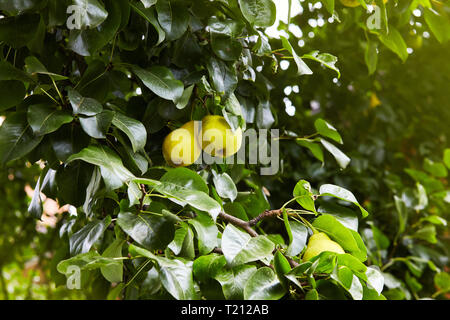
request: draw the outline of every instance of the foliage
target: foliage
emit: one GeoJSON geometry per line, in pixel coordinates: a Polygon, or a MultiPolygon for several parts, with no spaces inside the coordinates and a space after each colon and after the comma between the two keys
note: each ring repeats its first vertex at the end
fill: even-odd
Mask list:
{"type": "MultiPolygon", "coordinates": [[[[47,282],[47,298],[150,299],[381,299],[444,298],[450,288],[448,269],[449,244],[447,223],[449,205],[448,172],[450,168],[448,91],[450,23],[450,7],[440,1],[375,1],[380,15],[380,27],[373,29],[366,9],[372,1],[353,7],[343,6],[341,1],[300,1],[303,10],[279,25],[280,38],[268,37],[263,31],[275,23],[276,7],[271,0],[140,0],[35,0],[19,1],[0,2],[0,113],[5,117],[0,129],[1,194],[6,195],[2,201],[0,255],[2,298],[11,298],[3,272],[24,264],[23,258],[35,255],[47,282]],[[195,164],[185,168],[169,168],[162,155],[163,137],[190,120],[200,120],[207,114],[222,115],[232,128],[280,129],[281,171],[271,176],[260,175],[261,164],[195,164]],[[347,253],[324,252],[308,261],[301,259],[312,233],[324,232],[347,253]],[[58,215],[57,225],[36,231],[36,219],[45,220],[44,199],[55,199],[67,212],[58,215]],[[69,28],[66,10],[72,3],[85,8],[75,28],[69,28]],[[73,276],[71,266],[81,269],[80,290],[67,290],[65,281],[73,276]],[[24,187],[31,183],[36,191],[31,200],[24,196],[24,187]]],[[[42,287],[24,298],[42,298],[42,287]]],[[[268,135],[266,143],[273,146],[278,138],[268,135]]]]}

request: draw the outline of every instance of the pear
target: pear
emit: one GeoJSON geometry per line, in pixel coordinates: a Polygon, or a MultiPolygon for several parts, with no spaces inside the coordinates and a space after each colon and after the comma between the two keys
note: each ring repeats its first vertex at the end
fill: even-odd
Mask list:
{"type": "Polygon", "coordinates": [[[303,260],[307,261],[325,251],[333,252],[341,254],[344,254],[345,252],[341,246],[337,242],[333,241],[324,233],[315,233],[310,237],[307,248],[303,256],[303,260]]]}
{"type": "Polygon", "coordinates": [[[242,130],[239,128],[233,131],[224,117],[215,115],[207,115],[202,120],[202,142],[201,140],[202,149],[207,153],[213,156],[222,157],[228,157],[238,152],[242,143],[242,130]]]}
{"type": "Polygon", "coordinates": [[[193,121],[190,121],[179,128],[173,131],[168,135],[166,137],[163,143],[163,155],[166,161],[173,167],[188,166],[194,163],[199,157],[201,153],[201,147],[198,142],[198,138],[200,134],[200,126],[193,121]]]}

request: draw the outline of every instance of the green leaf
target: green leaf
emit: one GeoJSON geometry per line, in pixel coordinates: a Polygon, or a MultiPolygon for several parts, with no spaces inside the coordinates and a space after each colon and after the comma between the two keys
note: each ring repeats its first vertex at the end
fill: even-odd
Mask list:
{"type": "Polygon", "coordinates": [[[275,247],[274,243],[264,236],[252,237],[245,232],[240,230],[231,224],[228,224],[223,233],[222,237],[221,246],[224,255],[229,265],[233,266],[243,264],[248,262],[257,261],[271,256],[275,247]]]}
{"type": "Polygon", "coordinates": [[[256,114],[256,123],[258,128],[261,129],[270,129],[275,122],[275,119],[270,106],[271,106],[269,101],[267,100],[263,100],[265,101],[260,101],[260,102],[257,107],[256,114]]]}
{"type": "Polygon", "coordinates": [[[155,255],[145,249],[130,245],[129,250],[130,252],[139,254],[150,259],[158,264],[158,272],[160,276],[161,282],[164,287],[175,299],[182,300],[191,300],[197,298],[194,287],[192,267],[193,263],[191,261],[185,262],[179,259],[169,259],[155,255]]]}
{"type": "Polygon", "coordinates": [[[203,192],[207,194],[209,193],[209,189],[206,183],[200,175],[193,171],[187,168],[179,167],[180,168],[170,169],[161,177],[160,181],[163,182],[171,183],[176,185],[194,190],[203,192]]]}
{"type": "Polygon", "coordinates": [[[244,293],[244,299],[249,300],[279,300],[286,294],[286,290],[282,286],[273,270],[267,267],[264,267],[257,270],[248,280],[245,286],[244,293]]]}
{"type": "Polygon", "coordinates": [[[312,71],[307,65],[297,54],[287,38],[281,36],[282,43],[283,47],[291,53],[297,66],[298,71],[298,75],[310,75],[314,73],[312,71]]]}
{"type": "Polygon", "coordinates": [[[413,237],[419,239],[424,240],[432,244],[436,244],[437,243],[436,232],[436,227],[433,225],[428,225],[421,228],[417,231],[414,233],[413,237]]]}
{"type": "Polygon", "coordinates": [[[30,56],[25,59],[25,60],[27,72],[33,74],[40,74],[47,75],[52,79],[56,81],[68,79],[67,77],[54,73],[48,71],[46,67],[35,57],[34,56],[30,56]]]}
{"type": "Polygon", "coordinates": [[[105,110],[95,115],[90,117],[80,117],[79,119],[82,129],[91,137],[95,139],[106,139],[106,134],[107,134],[111,124],[114,117],[114,112],[107,110],[105,110]]]}
{"type": "Polygon", "coordinates": [[[253,273],[254,274],[257,270],[256,266],[250,265],[239,265],[241,266],[236,266],[230,269],[223,268],[216,274],[214,278],[221,284],[224,295],[227,300],[244,300],[244,290],[246,283],[253,273]]]}
{"type": "Polygon", "coordinates": [[[186,31],[189,23],[189,14],[188,9],[184,6],[182,1],[170,0],[158,0],[156,4],[156,8],[158,16],[158,20],[161,26],[164,30],[166,34],[166,38],[169,42],[177,39],[181,37],[186,31]]]}
{"type": "Polygon", "coordinates": [[[22,82],[26,82],[33,83],[34,81],[32,77],[25,72],[19,69],[18,69],[8,62],[6,61],[0,61],[0,79],[1,81],[6,80],[17,80],[22,82]]]}
{"type": "Polygon", "coordinates": [[[63,274],[67,275],[71,275],[70,267],[77,267],[81,270],[92,270],[117,264],[117,260],[110,258],[100,256],[96,251],[89,251],[89,252],[77,255],[73,257],[59,262],[57,266],[57,271],[63,274]]]}
{"type": "Polygon", "coordinates": [[[248,221],[249,219],[244,208],[241,204],[237,202],[232,202],[234,203],[229,202],[229,203],[224,204],[223,207],[226,213],[241,219],[245,221],[248,221]]]}
{"type": "Polygon", "coordinates": [[[193,233],[188,224],[184,223],[181,223],[181,227],[175,231],[174,239],[169,243],[167,247],[172,250],[172,251],[176,256],[180,256],[185,257],[188,259],[193,259],[195,256],[193,241],[193,233]]]}
{"type": "Polygon", "coordinates": [[[347,156],[339,149],[335,146],[327,141],[323,139],[320,139],[321,144],[325,147],[325,149],[331,153],[338,163],[342,169],[345,169],[348,165],[350,163],[351,159],[347,156]]]}
{"type": "MultiPolygon", "coordinates": [[[[2,97],[0,100],[0,111],[4,111],[17,105],[23,100],[26,94],[26,89],[24,85],[21,81],[13,80],[4,80],[0,82],[0,97],[2,97]]],[[[1,69],[0,72],[1,74],[1,69]]]]}
{"type": "Polygon", "coordinates": [[[168,68],[161,66],[153,66],[146,70],[142,69],[138,67],[133,67],[133,71],[140,79],[144,84],[147,87],[154,93],[164,99],[173,101],[175,103],[180,100],[184,92],[184,86],[182,82],[175,79],[172,73],[168,68]]]}
{"type": "Polygon", "coordinates": [[[112,40],[122,24],[122,14],[124,14],[124,0],[104,0],[105,5],[108,16],[105,21],[95,28],[79,30],[80,29],[74,29],[70,31],[68,47],[76,53],[82,56],[88,56],[92,55],[106,45],[112,40]]]}
{"type": "Polygon", "coordinates": [[[77,160],[81,160],[95,165],[100,167],[101,173],[107,187],[112,190],[119,188],[126,182],[134,178],[134,175],[129,170],[124,167],[121,159],[110,149],[104,146],[92,146],[85,148],[78,153],[71,156],[67,159],[67,163],[77,160]]]}
{"type": "Polygon", "coordinates": [[[334,127],[324,120],[320,118],[315,121],[314,125],[318,133],[325,137],[327,137],[341,144],[343,143],[342,139],[340,135],[334,127]]]}
{"type": "Polygon", "coordinates": [[[221,271],[223,270],[226,265],[226,261],[223,255],[213,254],[208,255],[203,255],[198,258],[194,261],[193,268],[194,277],[202,282],[206,282],[208,279],[213,278],[221,271]]]}
{"type": "Polygon", "coordinates": [[[447,177],[448,172],[447,169],[444,164],[439,162],[435,162],[427,158],[425,158],[424,163],[424,169],[433,175],[434,177],[443,178],[447,177]]]}
{"type": "MultiPolygon", "coordinates": [[[[157,46],[165,40],[165,33],[163,29],[161,27],[158,21],[155,10],[153,7],[149,7],[145,6],[145,2],[144,4],[138,3],[136,4],[130,3],[131,8],[147,21],[154,27],[158,34],[158,39],[156,43],[157,46]]],[[[156,0],[154,0],[155,2],[156,4],[156,0]]],[[[149,0],[144,0],[147,1],[149,0]]]]}
{"type": "Polygon", "coordinates": [[[367,277],[367,283],[371,289],[372,287],[379,295],[383,291],[384,283],[384,278],[378,267],[374,266],[369,266],[367,269],[366,273],[365,273],[367,277]]]}
{"type": "Polygon", "coordinates": [[[358,259],[352,255],[351,255],[347,253],[345,254],[341,254],[337,255],[337,260],[338,266],[345,266],[351,269],[354,274],[365,281],[367,280],[366,271],[367,273],[367,267],[358,259]]]}
{"type": "Polygon", "coordinates": [[[53,132],[58,130],[63,124],[69,123],[73,121],[73,117],[67,112],[55,109],[52,105],[46,104],[39,104],[35,105],[32,105],[28,108],[27,117],[29,123],[34,133],[38,136],[45,135],[53,132]]]}
{"type": "Polygon", "coordinates": [[[303,139],[298,139],[297,138],[296,143],[303,147],[308,148],[316,159],[317,159],[323,163],[324,161],[324,156],[323,152],[321,148],[318,144],[314,143],[314,140],[312,140],[301,138],[303,139]]]}
{"type": "Polygon", "coordinates": [[[446,148],[448,149],[445,149],[443,159],[444,164],[446,165],[449,170],[450,168],[450,148],[446,148]]]}
{"type": "Polygon", "coordinates": [[[235,69],[232,66],[231,68],[224,62],[211,57],[208,61],[207,66],[208,72],[211,79],[212,79],[213,85],[216,91],[223,95],[229,96],[235,89],[237,85],[238,81],[235,69]]]}
{"type": "Polygon", "coordinates": [[[239,0],[239,4],[243,15],[247,21],[251,24],[255,26],[266,27],[270,27],[275,23],[276,17],[276,7],[272,0],[239,0]]]}
{"type": "Polygon", "coordinates": [[[389,26],[389,32],[386,34],[381,34],[379,37],[380,41],[388,48],[396,54],[397,54],[402,61],[405,62],[408,57],[407,47],[405,42],[402,36],[398,30],[392,26],[389,26]]]}
{"type": "Polygon", "coordinates": [[[145,213],[135,214],[128,212],[120,212],[117,219],[117,223],[122,229],[128,235],[139,244],[150,250],[160,250],[166,248],[169,243],[173,240],[175,231],[174,228],[173,223],[166,218],[158,215],[144,214],[145,213]]]}
{"type": "Polygon", "coordinates": [[[370,41],[368,40],[365,51],[365,61],[368,69],[369,75],[372,75],[376,70],[378,62],[378,43],[374,41],[370,41]]]}
{"type": "Polygon", "coordinates": [[[332,15],[334,14],[335,2],[334,0],[326,0],[322,1],[326,8],[328,12],[332,15]]]}
{"type": "Polygon", "coordinates": [[[324,214],[316,219],[313,223],[313,226],[323,232],[327,233],[330,237],[333,240],[340,244],[344,250],[349,251],[353,255],[362,261],[365,261],[367,257],[366,256],[365,252],[362,252],[353,236],[352,232],[344,226],[335,218],[330,215],[324,214]]]}
{"type": "Polygon", "coordinates": [[[287,254],[291,256],[295,256],[299,254],[303,249],[306,245],[308,234],[308,229],[302,224],[296,221],[289,221],[289,223],[292,235],[292,241],[291,241],[287,250],[286,253],[287,254]]]}
{"type": "Polygon", "coordinates": [[[141,1],[145,8],[149,8],[158,2],[156,1],[158,0],[141,0],[141,1]]]}
{"type": "Polygon", "coordinates": [[[0,163],[3,167],[7,162],[18,159],[26,155],[36,147],[41,141],[43,137],[34,135],[31,127],[27,124],[26,115],[22,113],[16,113],[8,116],[0,127],[0,163]]]}
{"type": "Polygon", "coordinates": [[[32,199],[28,208],[28,212],[31,216],[36,218],[37,219],[41,219],[41,218],[43,211],[43,205],[41,197],[41,194],[42,186],[48,183],[49,175],[48,177],[49,168],[47,165],[42,171],[37,181],[34,191],[32,199]]]}
{"type": "Polygon", "coordinates": [[[105,9],[102,4],[101,4],[96,0],[73,0],[74,5],[76,5],[78,10],[80,10],[79,17],[80,18],[78,22],[81,23],[77,27],[78,29],[93,28],[97,27],[107,19],[108,13],[105,9]]]}
{"type": "Polygon", "coordinates": [[[77,116],[79,114],[87,116],[95,116],[103,111],[103,107],[99,102],[94,99],[90,98],[86,98],[81,95],[75,90],[71,87],[67,88],[68,93],[68,97],[73,109],[73,114],[77,116]]]}
{"type": "Polygon", "coordinates": [[[243,49],[242,44],[237,40],[227,35],[211,33],[211,46],[215,54],[221,59],[227,61],[235,61],[239,59],[243,49]]]}
{"type": "Polygon", "coordinates": [[[273,261],[275,271],[280,282],[286,287],[287,281],[285,275],[290,272],[292,268],[291,267],[288,260],[286,258],[278,249],[274,256],[274,263],[273,261]]]}
{"type": "Polygon", "coordinates": [[[450,291],[450,277],[449,273],[445,272],[438,272],[434,277],[434,282],[439,289],[444,292],[446,292],[450,291]]]}
{"type": "Polygon", "coordinates": [[[447,16],[441,15],[436,11],[430,8],[424,8],[423,12],[425,20],[427,24],[433,33],[436,38],[440,43],[444,43],[450,39],[450,23],[447,16]]]}
{"type": "Polygon", "coordinates": [[[116,112],[112,120],[112,124],[125,133],[130,140],[133,148],[133,151],[136,152],[140,151],[144,149],[147,141],[147,133],[146,129],[143,124],[139,121],[129,117],[119,112],[116,112]]]}
{"type": "Polygon", "coordinates": [[[305,209],[314,212],[316,212],[315,206],[314,204],[313,195],[311,191],[311,187],[309,182],[304,180],[299,180],[293,190],[293,197],[295,197],[296,201],[305,209]]]}
{"type": "Polygon", "coordinates": [[[218,244],[218,229],[215,223],[212,218],[208,215],[202,212],[198,212],[195,218],[188,221],[195,229],[198,240],[198,248],[201,255],[209,254],[218,244]]]}
{"type": "Polygon", "coordinates": [[[346,201],[350,202],[356,205],[360,210],[362,214],[363,218],[368,216],[369,214],[359,203],[355,197],[351,192],[344,188],[335,185],[329,184],[325,184],[320,187],[319,192],[320,196],[329,196],[337,198],[346,201]]]}
{"type": "Polygon", "coordinates": [[[305,296],[305,300],[319,300],[319,298],[318,291],[316,289],[312,289],[308,291],[305,296]]]}
{"type": "Polygon", "coordinates": [[[188,104],[192,95],[195,85],[192,85],[190,86],[184,90],[182,96],[176,101],[176,105],[177,109],[184,109],[188,104]]]}
{"type": "MultiPolygon", "coordinates": [[[[102,266],[100,270],[103,276],[109,281],[113,283],[116,282],[122,282],[123,278],[123,261],[118,259],[117,261],[106,266],[102,266]]],[[[103,252],[102,257],[109,258],[118,258],[122,257],[122,248],[125,240],[120,239],[116,239],[109,245],[107,249],[103,252]]]]}
{"type": "Polygon", "coordinates": [[[328,53],[319,53],[319,51],[313,51],[309,53],[302,56],[303,59],[309,59],[320,63],[326,67],[336,72],[338,76],[339,79],[341,75],[340,70],[335,66],[336,62],[337,64],[338,58],[328,53]]]}
{"type": "Polygon", "coordinates": [[[221,210],[221,206],[215,200],[210,197],[205,193],[201,191],[193,190],[190,188],[182,186],[169,182],[161,182],[153,180],[145,179],[135,180],[140,183],[147,184],[154,187],[156,191],[168,196],[170,200],[175,202],[181,205],[188,204],[197,209],[201,211],[204,211],[209,213],[215,222],[217,217],[221,210]]]}
{"type": "Polygon", "coordinates": [[[104,232],[111,222],[111,217],[107,216],[104,220],[100,221],[101,220],[91,222],[86,225],[81,229],[72,235],[69,239],[70,251],[71,255],[77,255],[81,253],[87,253],[91,248],[94,243],[102,236],[104,232]]]}
{"type": "Polygon", "coordinates": [[[336,218],[341,224],[350,229],[357,232],[358,230],[358,220],[357,213],[350,209],[330,202],[325,202],[319,207],[318,212],[323,213],[329,214],[336,218]]]}
{"type": "Polygon", "coordinates": [[[226,173],[218,174],[217,172],[213,170],[213,182],[215,187],[218,194],[221,198],[227,198],[231,200],[232,203],[236,198],[238,192],[236,186],[230,176],[226,173]]]}

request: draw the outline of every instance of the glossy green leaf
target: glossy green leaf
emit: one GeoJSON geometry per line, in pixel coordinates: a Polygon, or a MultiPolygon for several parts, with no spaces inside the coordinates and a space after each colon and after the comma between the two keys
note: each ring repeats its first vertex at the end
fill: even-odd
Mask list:
{"type": "Polygon", "coordinates": [[[218,194],[221,198],[227,198],[231,200],[232,203],[236,198],[237,196],[237,190],[236,186],[230,176],[226,173],[224,173],[220,174],[214,171],[213,172],[213,182],[215,187],[218,194]]]}
{"type": "Polygon", "coordinates": [[[283,287],[276,276],[273,270],[267,267],[264,267],[257,270],[248,280],[245,286],[244,293],[244,299],[249,300],[277,300],[282,298],[286,293],[285,289],[283,287]]]}
{"type": "Polygon", "coordinates": [[[343,143],[343,141],[340,135],[336,129],[330,124],[326,121],[320,118],[314,122],[314,125],[318,133],[325,137],[327,137],[341,144],[343,143]]]}
{"type": "Polygon", "coordinates": [[[289,51],[293,57],[295,63],[296,63],[298,71],[298,75],[309,75],[314,73],[312,71],[303,60],[297,54],[287,38],[281,36],[282,43],[284,48],[289,51]]]}
{"type": "Polygon", "coordinates": [[[292,235],[292,240],[289,245],[287,249],[286,253],[291,256],[296,256],[303,250],[306,245],[308,234],[308,229],[302,224],[296,221],[289,221],[289,223],[292,235]]]}
{"type": "Polygon", "coordinates": [[[221,242],[221,246],[224,255],[229,265],[233,266],[263,259],[271,256],[275,247],[274,243],[264,236],[252,237],[245,232],[240,230],[231,224],[228,224],[223,233],[221,242]]]}
{"type": "Polygon", "coordinates": [[[114,112],[107,110],[105,110],[95,115],[88,117],[80,117],[79,119],[81,126],[86,133],[91,137],[95,139],[106,139],[106,135],[109,129],[114,117],[114,112]]]}
{"type": "Polygon", "coordinates": [[[184,34],[187,29],[189,20],[189,14],[187,9],[184,5],[182,1],[172,0],[158,0],[156,4],[156,8],[158,16],[158,20],[161,26],[164,30],[166,34],[166,39],[170,41],[175,40],[179,38],[184,34]]]}
{"type": "Polygon", "coordinates": [[[229,269],[223,268],[216,274],[214,278],[221,284],[224,295],[227,300],[244,300],[244,289],[249,278],[257,271],[256,267],[252,265],[245,265],[236,266],[229,269]]]}
{"type": "Polygon", "coordinates": [[[112,120],[112,124],[125,133],[130,140],[133,148],[133,151],[136,152],[143,150],[146,144],[147,140],[147,133],[146,129],[143,124],[139,121],[129,117],[119,112],[116,112],[112,120]]]}
{"type": "MultiPolygon", "coordinates": [[[[109,281],[113,283],[116,282],[121,282],[123,279],[123,261],[119,259],[114,263],[112,263],[106,266],[101,267],[101,272],[104,277],[109,281]]],[[[118,258],[122,257],[122,248],[125,241],[120,239],[115,239],[105,250],[102,254],[102,257],[109,258],[114,258],[118,259],[118,258]]]]}
{"type": "Polygon", "coordinates": [[[121,212],[118,216],[117,222],[124,232],[128,234],[132,238],[139,244],[150,250],[160,250],[166,248],[169,243],[173,240],[175,230],[172,222],[165,218],[157,215],[146,214],[142,213],[138,214],[134,214],[130,212],[121,212]]]}
{"type": "Polygon", "coordinates": [[[248,22],[255,26],[267,27],[272,25],[275,23],[276,15],[276,7],[272,0],[239,0],[239,3],[242,13],[248,22]]]}
{"type": "Polygon", "coordinates": [[[313,212],[317,212],[316,211],[314,203],[313,196],[309,182],[308,182],[304,180],[299,180],[293,190],[293,196],[300,205],[305,209],[313,212]]]}
{"type": "Polygon", "coordinates": [[[320,139],[321,144],[325,147],[325,149],[331,153],[338,163],[342,169],[345,169],[348,165],[350,163],[351,159],[346,155],[338,148],[326,140],[324,139],[320,139]]]}
{"type": "Polygon", "coordinates": [[[77,255],[83,253],[87,253],[98,239],[102,236],[106,229],[111,223],[111,217],[107,216],[104,220],[100,221],[95,221],[91,222],[86,225],[81,229],[72,235],[69,239],[70,251],[71,255],[77,255]]]}
{"type": "Polygon", "coordinates": [[[189,223],[194,227],[198,241],[198,247],[200,254],[204,255],[210,253],[218,244],[218,229],[216,225],[210,216],[199,211],[194,219],[190,219],[189,223]]]}
{"type": "Polygon", "coordinates": [[[41,141],[43,137],[34,135],[33,131],[28,123],[27,124],[26,114],[16,113],[7,118],[0,128],[0,162],[3,167],[8,162],[23,157],[35,148],[41,141]]]}
{"type": "Polygon", "coordinates": [[[184,86],[182,82],[175,79],[172,73],[168,68],[160,66],[154,66],[146,70],[136,67],[133,68],[133,72],[139,77],[144,84],[148,88],[157,95],[167,100],[171,100],[175,102],[179,100],[182,96],[184,92],[184,86]]]}
{"type": "Polygon", "coordinates": [[[53,132],[59,129],[64,124],[72,122],[73,118],[71,114],[57,109],[53,106],[48,104],[39,104],[30,106],[28,110],[27,115],[28,122],[34,133],[38,136],[45,135],[53,132]]]}
{"type": "Polygon", "coordinates": [[[320,187],[319,192],[320,196],[330,196],[335,197],[342,200],[350,202],[354,204],[359,208],[361,212],[363,217],[367,217],[369,214],[359,203],[354,195],[349,191],[344,188],[335,185],[329,184],[325,184],[320,187]]]}
{"type": "Polygon", "coordinates": [[[100,167],[101,173],[106,185],[111,189],[116,189],[122,186],[126,182],[134,178],[134,175],[129,170],[124,167],[120,158],[110,149],[104,146],[93,146],[93,145],[84,149],[78,153],[69,157],[66,161],[69,163],[76,160],[81,160],[95,165],[100,167]]]}
{"type": "Polygon", "coordinates": [[[101,104],[97,101],[95,99],[89,98],[84,97],[75,90],[71,88],[67,88],[68,96],[70,102],[72,106],[74,115],[78,115],[79,114],[87,116],[94,116],[102,112],[103,108],[101,104]]]}

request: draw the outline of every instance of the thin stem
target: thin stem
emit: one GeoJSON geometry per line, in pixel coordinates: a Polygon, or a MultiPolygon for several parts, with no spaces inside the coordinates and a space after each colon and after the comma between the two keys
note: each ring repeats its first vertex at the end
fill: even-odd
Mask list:
{"type": "Polygon", "coordinates": [[[61,93],[54,80],[53,77],[50,77],[55,88],[61,100],[61,103],[64,104],[64,99],[61,93]]]}

